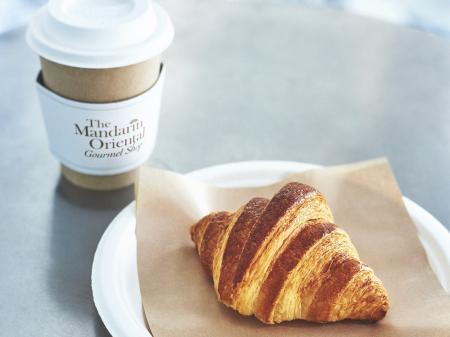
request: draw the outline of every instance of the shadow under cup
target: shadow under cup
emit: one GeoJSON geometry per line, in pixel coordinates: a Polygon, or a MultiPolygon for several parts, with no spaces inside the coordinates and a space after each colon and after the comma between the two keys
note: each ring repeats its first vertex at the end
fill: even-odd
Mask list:
{"type": "MultiPolygon", "coordinates": [[[[108,103],[117,102],[137,96],[145,92],[155,84],[159,77],[161,66],[161,56],[156,56],[146,61],[121,67],[101,69],[79,68],[56,63],[42,57],[40,58],[42,70],[43,83],[48,89],[61,96],[73,100],[89,103],[108,103]]],[[[91,175],[80,173],[61,164],[61,173],[67,180],[76,185],[84,188],[96,190],[113,190],[128,186],[134,183],[138,172],[138,168],[123,173],[112,175],[91,175]]]]}

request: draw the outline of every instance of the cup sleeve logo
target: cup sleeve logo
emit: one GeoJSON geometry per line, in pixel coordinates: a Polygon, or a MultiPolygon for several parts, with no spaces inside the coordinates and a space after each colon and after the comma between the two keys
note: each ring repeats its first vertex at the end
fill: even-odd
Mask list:
{"type": "Polygon", "coordinates": [[[144,141],[146,128],[144,122],[138,118],[134,118],[125,125],[117,125],[112,122],[98,119],[87,119],[82,123],[74,123],[74,134],[78,137],[84,137],[86,140],[86,147],[84,150],[84,156],[88,158],[97,159],[122,157],[140,151],[144,141]]]}

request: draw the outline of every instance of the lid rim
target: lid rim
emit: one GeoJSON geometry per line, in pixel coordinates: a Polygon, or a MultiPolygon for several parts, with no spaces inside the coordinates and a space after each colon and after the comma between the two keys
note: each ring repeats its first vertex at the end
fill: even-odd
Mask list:
{"type": "Polygon", "coordinates": [[[26,34],[26,39],[29,46],[34,51],[40,56],[53,62],[74,67],[90,69],[103,69],[121,67],[139,63],[145,61],[163,53],[173,41],[174,35],[174,30],[173,25],[166,11],[158,4],[153,1],[153,5],[157,20],[157,29],[146,40],[141,43],[119,49],[113,49],[93,52],[76,50],[68,50],[63,48],[59,48],[53,43],[42,38],[42,32],[36,28],[36,22],[39,11],[29,25],[26,34]],[[39,31],[36,34],[35,30],[39,31]]]}

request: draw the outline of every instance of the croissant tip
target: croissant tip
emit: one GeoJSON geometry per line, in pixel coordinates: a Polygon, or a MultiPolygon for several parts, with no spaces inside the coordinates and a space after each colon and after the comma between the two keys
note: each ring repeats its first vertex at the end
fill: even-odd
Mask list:
{"type": "Polygon", "coordinates": [[[376,323],[383,319],[386,316],[389,309],[389,304],[386,300],[385,302],[379,305],[376,309],[369,313],[360,313],[360,315],[352,315],[351,320],[358,320],[369,323],[376,323]]]}
{"type": "Polygon", "coordinates": [[[197,224],[192,224],[190,227],[190,236],[192,241],[196,241],[194,239],[195,225],[197,224]]]}
{"type": "Polygon", "coordinates": [[[381,320],[386,316],[387,312],[387,310],[381,309],[375,313],[372,318],[373,321],[376,322],[380,321],[381,320]]]}
{"type": "Polygon", "coordinates": [[[383,319],[386,315],[389,309],[389,305],[390,304],[386,303],[385,304],[376,310],[372,315],[371,320],[375,322],[376,322],[383,319]]]}

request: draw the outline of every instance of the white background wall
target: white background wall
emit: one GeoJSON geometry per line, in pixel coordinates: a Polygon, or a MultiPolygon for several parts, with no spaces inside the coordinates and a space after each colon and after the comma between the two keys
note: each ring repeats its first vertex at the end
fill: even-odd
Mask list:
{"type": "MultiPolygon", "coordinates": [[[[450,0],[277,0],[281,2],[300,3],[316,7],[330,7],[348,11],[360,15],[367,16],[407,26],[426,31],[443,36],[450,37],[450,0]]],[[[9,30],[25,24],[34,11],[47,1],[45,0],[0,0],[0,34],[9,30]]],[[[239,0],[244,2],[253,0],[239,0]]],[[[259,1],[262,3],[269,0],[259,1]]],[[[227,0],[236,2],[237,0],[227,0]]]]}

